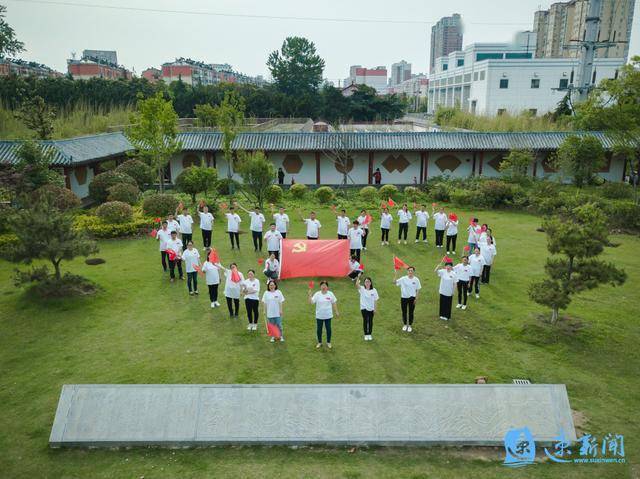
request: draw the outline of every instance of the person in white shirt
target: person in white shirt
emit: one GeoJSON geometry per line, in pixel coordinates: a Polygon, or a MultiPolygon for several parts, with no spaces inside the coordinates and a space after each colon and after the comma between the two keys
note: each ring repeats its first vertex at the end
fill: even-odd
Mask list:
{"type": "Polygon", "coordinates": [[[362,272],[359,261],[357,259],[355,255],[351,255],[349,261],[349,265],[350,271],[348,275],[348,276],[353,282],[362,272]]]}
{"type": "Polygon", "coordinates": [[[363,285],[361,285],[360,276],[358,276],[356,283],[356,289],[358,290],[360,298],[360,308],[363,320],[364,341],[368,341],[372,340],[373,321],[379,298],[378,292],[373,285],[372,279],[369,276],[364,279],[363,285]]]}
{"type": "Polygon", "coordinates": [[[301,216],[302,220],[306,225],[306,236],[308,240],[315,240],[319,239],[319,231],[322,225],[316,218],[316,213],[312,211],[309,218],[306,219],[301,216]]]}
{"type": "Polygon", "coordinates": [[[213,215],[209,211],[208,206],[203,205],[198,208],[198,213],[200,220],[200,227],[202,235],[203,241],[203,246],[207,248],[211,246],[211,242],[213,223],[214,219],[213,215]]]}
{"type": "Polygon", "coordinates": [[[439,311],[440,319],[445,320],[449,320],[451,317],[452,303],[455,286],[458,280],[456,274],[453,270],[453,265],[451,261],[444,262],[444,268],[441,268],[443,262],[442,260],[435,270],[440,279],[439,293],[440,297],[439,311]]]}
{"type": "Polygon", "coordinates": [[[420,281],[415,275],[415,269],[412,265],[407,268],[407,275],[397,278],[397,270],[394,269],[394,281],[395,285],[400,287],[401,291],[401,305],[403,325],[402,331],[412,332],[412,326],[414,319],[414,313],[415,307],[418,297],[419,290],[421,289],[421,285],[420,281]]]}
{"type": "Polygon", "coordinates": [[[470,224],[467,229],[468,233],[468,238],[469,254],[473,254],[478,244],[478,235],[476,231],[478,227],[477,225],[478,219],[473,217],[470,224]]]}
{"type": "Polygon", "coordinates": [[[479,299],[479,287],[480,277],[482,273],[484,266],[486,263],[484,258],[480,252],[480,248],[476,247],[473,254],[469,257],[469,263],[471,267],[472,271],[469,286],[469,293],[471,293],[475,285],[475,297],[479,299]]]}
{"type": "Polygon", "coordinates": [[[346,210],[342,209],[340,213],[336,213],[337,229],[337,239],[347,239],[347,236],[350,225],[350,221],[346,214],[346,210]]]}
{"type": "Polygon", "coordinates": [[[486,240],[486,244],[480,246],[480,251],[485,260],[485,264],[483,268],[481,279],[482,284],[489,284],[490,280],[490,276],[491,268],[494,262],[497,253],[495,245],[493,243],[492,239],[489,235],[486,240]]]}
{"type": "Polygon", "coordinates": [[[180,226],[178,222],[174,219],[174,215],[170,214],[167,216],[168,229],[170,232],[175,231],[180,234],[180,226]]]}
{"type": "Polygon", "coordinates": [[[250,215],[250,228],[254,247],[254,251],[262,251],[263,224],[267,221],[258,206],[256,206],[253,211],[249,211],[237,202],[234,202],[234,205],[238,207],[250,215]]]}
{"type": "Polygon", "coordinates": [[[458,280],[457,284],[458,300],[456,308],[460,308],[466,311],[470,279],[472,271],[468,256],[462,256],[462,261],[453,268],[453,270],[458,280]]]}
{"type": "Polygon", "coordinates": [[[194,222],[192,217],[187,210],[183,210],[179,215],[176,209],[176,214],[180,227],[181,238],[184,244],[188,244],[192,239],[192,226],[194,222]]]}
{"type": "Polygon", "coordinates": [[[251,268],[247,273],[247,278],[241,282],[241,290],[243,295],[244,295],[248,321],[248,330],[257,330],[257,326],[259,315],[259,302],[260,282],[255,276],[255,271],[251,268]]]}
{"type": "MultiPolygon", "coordinates": [[[[262,298],[262,302],[264,306],[264,314],[270,324],[274,325],[279,329],[280,335],[280,341],[284,342],[282,318],[283,318],[283,303],[285,299],[283,295],[279,290],[276,281],[270,280],[267,285],[267,291],[264,292],[262,298]]],[[[271,342],[275,342],[275,339],[272,335],[271,342]]]]}
{"type": "Polygon", "coordinates": [[[200,256],[198,250],[193,247],[193,241],[189,241],[187,244],[187,248],[182,255],[183,262],[184,260],[187,277],[187,282],[188,290],[190,295],[199,295],[197,282],[198,270],[200,266],[200,256]]]}
{"type": "Polygon", "coordinates": [[[171,238],[171,232],[168,228],[168,223],[166,220],[162,222],[162,226],[156,233],[156,239],[159,243],[159,248],[161,255],[161,262],[164,272],[166,273],[168,269],[167,261],[168,259],[168,255],[166,251],[168,242],[171,238]]]}
{"type": "Polygon", "coordinates": [[[407,244],[407,238],[409,221],[410,221],[412,217],[411,213],[407,210],[407,204],[405,203],[400,210],[398,210],[399,223],[398,240],[399,245],[403,236],[404,238],[404,243],[407,244]]]}
{"type": "Polygon", "coordinates": [[[335,314],[336,319],[339,315],[337,304],[337,299],[333,293],[329,289],[328,281],[320,281],[320,291],[316,292],[312,295],[311,287],[308,291],[308,302],[315,305],[315,309],[317,342],[316,348],[322,347],[322,331],[324,326],[327,337],[327,346],[330,350],[332,347],[331,341],[332,337],[331,320],[335,314]]]}
{"type": "Polygon", "coordinates": [[[362,241],[362,249],[366,251],[366,245],[369,232],[369,226],[371,218],[370,218],[365,209],[363,209],[357,219],[360,225],[363,232],[362,241]]]}
{"type": "Polygon", "coordinates": [[[267,283],[272,280],[278,279],[279,273],[279,261],[274,253],[271,253],[269,257],[265,262],[265,266],[263,272],[267,278],[267,283]]]}
{"type": "Polygon", "coordinates": [[[265,233],[264,238],[266,242],[269,255],[274,255],[279,260],[280,255],[281,241],[283,238],[280,232],[276,230],[276,226],[275,222],[270,224],[270,229],[265,233]]]}
{"type": "Polygon", "coordinates": [[[364,231],[360,227],[358,220],[354,220],[353,225],[348,231],[347,236],[349,240],[350,245],[350,255],[356,257],[357,261],[361,261],[360,260],[362,245],[362,239],[364,235],[364,231]]]}
{"type": "Polygon", "coordinates": [[[234,248],[234,239],[238,249],[240,249],[239,242],[239,225],[242,221],[239,215],[235,211],[234,207],[231,205],[229,212],[225,213],[227,220],[227,231],[229,235],[232,251],[234,248]]]}
{"type": "Polygon", "coordinates": [[[222,266],[219,265],[225,274],[225,284],[224,293],[229,313],[231,318],[238,317],[239,309],[239,302],[241,291],[241,285],[244,280],[243,274],[237,270],[237,263],[231,263],[228,270],[222,266]],[[234,281],[234,276],[236,277],[236,281],[234,281]]]}
{"type": "Polygon", "coordinates": [[[424,243],[428,243],[427,238],[427,225],[429,217],[428,213],[425,209],[425,205],[421,205],[419,210],[416,211],[415,214],[417,220],[416,225],[417,229],[416,230],[415,244],[419,242],[420,233],[422,233],[422,239],[424,243]]]}
{"type": "MultiPolygon", "coordinates": [[[[276,230],[282,234],[282,238],[286,238],[287,233],[289,224],[289,217],[285,212],[285,208],[280,207],[278,213],[273,214],[273,218],[276,224],[276,230]]],[[[273,206],[272,209],[273,212],[273,206]]]]}
{"type": "Polygon", "coordinates": [[[434,220],[435,239],[436,247],[439,248],[443,248],[444,233],[446,229],[447,223],[447,215],[445,212],[444,208],[441,207],[437,213],[434,213],[432,208],[432,216],[434,220]]]}
{"type": "Polygon", "coordinates": [[[219,270],[221,269],[220,266],[209,261],[209,256],[212,249],[208,248],[206,250],[206,260],[203,264],[202,271],[205,275],[205,280],[208,288],[211,305],[211,308],[219,307],[220,305],[218,301],[218,291],[220,280],[219,270]]]}
{"type": "Polygon", "coordinates": [[[389,245],[389,231],[393,220],[393,216],[389,212],[387,207],[383,207],[381,214],[381,246],[389,245]]]}
{"type": "Polygon", "coordinates": [[[181,259],[182,254],[183,244],[181,240],[177,238],[177,234],[176,230],[171,232],[171,237],[166,246],[167,251],[172,250],[176,255],[173,260],[169,259],[170,282],[174,282],[175,278],[175,269],[177,265],[179,275],[179,279],[182,280],[183,278],[182,260],[181,259]]]}
{"type": "Polygon", "coordinates": [[[457,217],[452,214],[448,218],[446,225],[446,244],[447,254],[456,254],[456,248],[458,228],[458,221],[457,217]]]}

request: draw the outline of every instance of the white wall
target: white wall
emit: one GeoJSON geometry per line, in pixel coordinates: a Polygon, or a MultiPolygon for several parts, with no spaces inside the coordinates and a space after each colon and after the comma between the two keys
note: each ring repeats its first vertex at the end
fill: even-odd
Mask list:
{"type": "Polygon", "coordinates": [[[315,152],[268,152],[267,158],[272,161],[276,170],[280,167],[282,167],[285,173],[284,184],[291,184],[292,175],[294,177],[296,183],[311,184],[316,184],[316,167],[315,152]],[[287,172],[283,166],[283,162],[288,155],[297,155],[303,163],[300,172],[291,174],[287,172]]]}
{"type": "Polygon", "coordinates": [[[455,177],[466,177],[472,175],[473,161],[473,152],[457,151],[430,151],[428,156],[427,177],[429,178],[437,176],[447,175],[455,177]],[[461,163],[452,171],[445,165],[443,165],[440,159],[445,159],[445,157],[456,157],[461,163]]]}
{"type": "Polygon", "coordinates": [[[74,167],[69,175],[71,189],[80,199],[87,197],[89,193],[88,187],[94,177],[93,167],[87,165],[79,167],[74,167]],[[84,168],[86,172],[86,178],[84,184],[79,184],[77,178],[76,173],[80,168],[84,168]]]}
{"type": "MultiPolygon", "coordinates": [[[[353,169],[348,173],[347,184],[368,184],[368,152],[352,153],[353,159],[353,169]]],[[[332,158],[323,153],[320,159],[320,179],[322,184],[342,184],[343,178],[343,174],[336,169],[335,164],[332,158]]]]}
{"type": "Polygon", "coordinates": [[[405,184],[413,184],[413,176],[417,177],[419,182],[420,176],[420,162],[421,160],[419,152],[404,152],[390,151],[392,152],[374,151],[373,171],[379,167],[382,175],[382,184],[388,183],[405,184]],[[385,160],[391,156],[399,160],[400,156],[404,157],[410,164],[401,172],[396,169],[391,172],[384,166],[385,160]]]}

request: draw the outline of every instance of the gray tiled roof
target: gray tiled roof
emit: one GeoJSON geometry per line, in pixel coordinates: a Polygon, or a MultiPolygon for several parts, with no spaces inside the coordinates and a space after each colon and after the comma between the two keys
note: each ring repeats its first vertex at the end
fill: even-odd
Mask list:
{"type": "MultiPolygon", "coordinates": [[[[234,149],[277,151],[327,151],[339,149],[347,149],[357,151],[415,151],[426,150],[447,151],[466,150],[485,151],[508,150],[518,148],[526,148],[536,150],[556,150],[568,135],[574,134],[595,136],[600,140],[605,148],[612,148],[613,141],[601,132],[412,132],[342,132],[320,133],[301,132],[289,133],[267,132],[248,132],[239,134],[232,145],[234,149]]],[[[62,140],[43,141],[45,148],[54,150],[54,164],[59,165],[79,164],[109,158],[116,155],[121,155],[132,149],[132,145],[121,132],[117,132],[62,140]]],[[[222,134],[218,132],[187,132],[178,134],[184,151],[219,151],[222,147],[222,134]]],[[[0,162],[15,163],[19,141],[0,141],[0,162]]]]}

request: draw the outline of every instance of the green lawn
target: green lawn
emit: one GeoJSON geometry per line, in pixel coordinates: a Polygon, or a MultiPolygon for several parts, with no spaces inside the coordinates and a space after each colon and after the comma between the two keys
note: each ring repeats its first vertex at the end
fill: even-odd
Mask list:
{"type": "MultiPolygon", "coordinates": [[[[100,254],[107,264],[87,267],[81,258],[65,266],[98,282],[104,290],[95,298],[43,302],[13,288],[11,277],[14,265],[0,262],[0,401],[3,411],[0,421],[0,477],[185,478],[214,477],[479,477],[638,477],[640,430],[638,415],[640,391],[638,384],[640,334],[637,295],[640,266],[640,240],[630,236],[613,237],[621,246],[607,250],[604,257],[623,265],[630,277],[622,288],[605,287],[575,299],[568,312],[585,326],[577,334],[553,332],[534,320],[544,310],[527,300],[527,285],[542,274],[546,254],[544,233],[536,232],[540,218],[509,212],[481,212],[480,219],[492,226],[499,248],[490,286],[482,289],[480,301],[472,298],[466,312],[455,310],[449,325],[437,319],[437,279],[432,270],[441,256],[431,244],[379,246],[379,231],[375,227],[363,260],[381,296],[372,342],[363,342],[356,290],[348,279],[330,281],[338,300],[342,317],[334,321],[334,350],[315,351],[315,323],[312,307],[306,303],[306,279],[283,281],[281,288],[285,296],[285,344],[270,344],[265,335],[247,332],[243,306],[240,319],[230,321],[224,308],[211,310],[203,283],[199,297],[189,298],[184,282],[170,284],[160,267],[157,243],[149,239],[100,242],[100,254]],[[468,383],[483,373],[494,383],[511,382],[512,378],[529,378],[536,383],[566,383],[572,407],[587,418],[582,430],[601,436],[609,432],[625,434],[627,465],[580,465],[541,464],[511,471],[501,465],[501,449],[373,448],[349,452],[348,448],[279,448],[239,447],[186,450],[49,450],[47,442],[61,386],[72,383],[468,383]],[[392,255],[416,265],[423,288],[412,335],[401,332],[398,289],[392,285],[392,255]]],[[[237,261],[243,271],[258,265],[248,234],[241,236],[242,252],[230,252],[222,221],[215,221],[214,241],[224,262],[237,261]]],[[[335,238],[335,221],[328,209],[320,214],[323,238],[335,238]]],[[[303,224],[294,222],[294,236],[303,236],[303,224]]],[[[471,214],[459,211],[463,223],[471,214]]]]}

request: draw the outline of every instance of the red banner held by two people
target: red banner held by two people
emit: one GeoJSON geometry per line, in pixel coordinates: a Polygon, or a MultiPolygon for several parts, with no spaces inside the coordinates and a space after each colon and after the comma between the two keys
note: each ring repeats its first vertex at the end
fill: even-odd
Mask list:
{"type": "Polygon", "coordinates": [[[349,264],[349,240],[320,240],[290,239],[282,239],[280,266],[280,279],[300,277],[346,277],[350,271],[349,264]]]}

